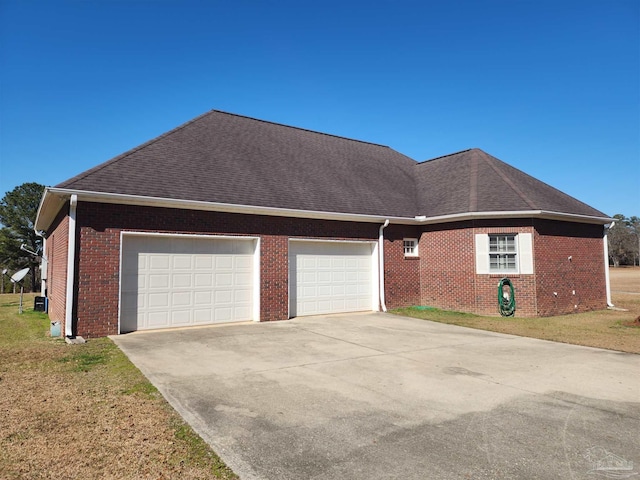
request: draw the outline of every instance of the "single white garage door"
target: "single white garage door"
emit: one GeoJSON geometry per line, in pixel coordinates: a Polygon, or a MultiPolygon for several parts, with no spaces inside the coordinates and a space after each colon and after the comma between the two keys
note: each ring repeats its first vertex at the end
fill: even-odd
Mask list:
{"type": "Polygon", "coordinates": [[[256,239],[244,239],[178,236],[124,234],[122,242],[120,332],[250,320],[254,318],[254,291],[256,239]]]}
{"type": "Polygon", "coordinates": [[[377,273],[374,269],[373,256],[375,252],[374,244],[362,242],[314,241],[297,241],[291,240],[289,244],[289,279],[290,317],[334,313],[377,310],[377,291],[373,288],[378,283],[373,280],[377,273]]]}

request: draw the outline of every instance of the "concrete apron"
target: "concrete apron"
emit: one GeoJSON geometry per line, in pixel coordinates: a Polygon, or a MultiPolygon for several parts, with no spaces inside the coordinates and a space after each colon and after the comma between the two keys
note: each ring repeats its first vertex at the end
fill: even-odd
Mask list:
{"type": "Polygon", "coordinates": [[[175,408],[242,479],[300,480],[305,479],[434,479],[485,478],[592,479],[599,476],[640,474],[640,356],[517,337],[377,313],[298,318],[291,321],[140,333],[111,337],[175,408]]]}

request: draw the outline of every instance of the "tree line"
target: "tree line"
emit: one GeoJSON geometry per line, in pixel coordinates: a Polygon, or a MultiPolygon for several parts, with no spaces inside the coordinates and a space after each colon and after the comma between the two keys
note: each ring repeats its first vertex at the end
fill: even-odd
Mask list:
{"type": "Polygon", "coordinates": [[[614,215],[615,223],[610,227],[608,232],[609,262],[611,266],[618,267],[622,265],[640,265],[640,217],[635,216],[627,217],[621,214],[614,215]]]}
{"type": "Polygon", "coordinates": [[[38,236],[34,230],[34,224],[41,198],[45,187],[37,183],[24,183],[5,194],[0,203],[0,271],[2,275],[0,286],[0,292],[4,293],[12,291],[11,275],[24,268],[29,268],[29,273],[24,281],[25,291],[39,291],[40,273],[40,263],[42,252],[42,238],[38,236]]]}

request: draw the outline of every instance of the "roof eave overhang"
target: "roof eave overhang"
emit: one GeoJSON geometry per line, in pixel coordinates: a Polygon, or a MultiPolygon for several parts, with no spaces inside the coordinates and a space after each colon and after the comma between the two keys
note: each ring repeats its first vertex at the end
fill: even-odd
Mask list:
{"type": "Polygon", "coordinates": [[[461,221],[499,219],[513,219],[532,218],[570,222],[578,223],[599,224],[605,225],[615,221],[615,219],[604,217],[575,214],[542,210],[525,210],[523,211],[499,211],[477,212],[469,212],[439,216],[427,217],[415,217],[423,224],[429,224],[448,223],[461,221]]]}
{"type": "Polygon", "coordinates": [[[472,220],[518,218],[538,218],[582,223],[603,224],[611,223],[614,219],[603,217],[589,216],[539,210],[533,211],[518,211],[472,212],[430,217],[425,216],[405,217],[304,210],[187,200],[78,190],[51,187],[45,189],[37,214],[35,225],[36,231],[46,231],[51,225],[61,209],[73,194],[77,196],[79,202],[89,202],[156,207],[257,215],[372,223],[383,223],[387,218],[393,224],[419,225],[447,223],[472,220]]]}

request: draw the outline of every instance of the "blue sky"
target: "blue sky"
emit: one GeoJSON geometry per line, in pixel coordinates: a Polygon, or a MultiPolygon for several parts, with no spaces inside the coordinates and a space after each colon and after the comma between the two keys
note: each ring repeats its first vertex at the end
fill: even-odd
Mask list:
{"type": "Polygon", "coordinates": [[[636,0],[574,0],[297,1],[26,1],[0,0],[0,195],[27,181],[54,185],[212,109],[216,109],[389,146],[419,161],[474,147],[479,148],[606,213],[640,216],[640,3],[636,0]]]}

